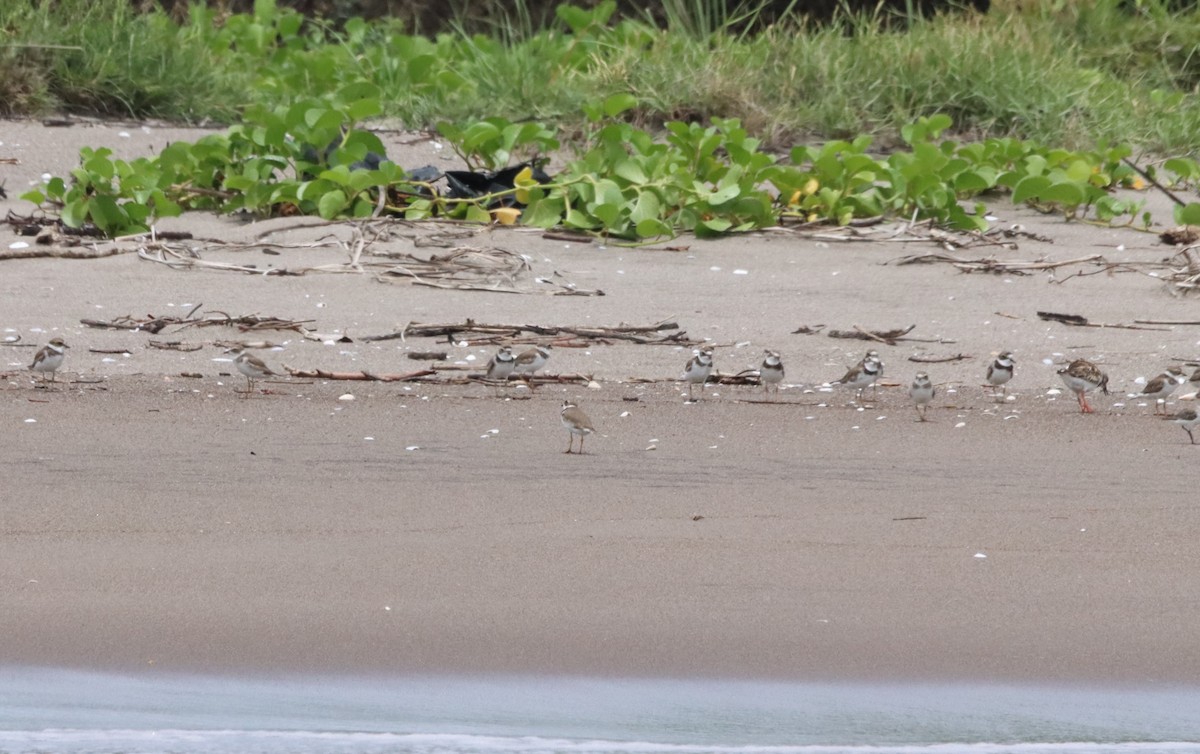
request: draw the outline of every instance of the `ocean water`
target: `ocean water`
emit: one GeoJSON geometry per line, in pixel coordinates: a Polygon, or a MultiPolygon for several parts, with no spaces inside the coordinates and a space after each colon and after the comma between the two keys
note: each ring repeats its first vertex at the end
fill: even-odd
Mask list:
{"type": "Polygon", "coordinates": [[[697,680],[607,679],[567,677],[429,677],[359,678],[304,676],[257,679],[149,674],[132,676],[39,669],[0,669],[0,754],[385,754],[497,754],[501,752],[595,754],[986,754],[1009,752],[1015,754],[1200,752],[1200,688],[1107,688],[949,684],[843,684],[697,680]]]}

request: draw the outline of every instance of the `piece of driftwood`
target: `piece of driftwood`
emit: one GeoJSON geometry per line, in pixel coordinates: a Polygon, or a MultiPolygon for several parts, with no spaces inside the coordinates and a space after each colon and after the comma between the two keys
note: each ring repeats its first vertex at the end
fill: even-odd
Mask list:
{"type": "Polygon", "coordinates": [[[973,357],[969,355],[959,353],[954,355],[945,357],[925,357],[913,355],[908,357],[908,361],[918,363],[946,363],[972,359],[973,357]]]}
{"type": "Polygon", "coordinates": [[[877,342],[888,345],[894,345],[897,340],[902,339],[917,326],[914,324],[907,327],[882,331],[868,331],[854,324],[853,330],[831,330],[826,333],[828,337],[846,339],[857,339],[877,342]]]}
{"type": "MultiPolygon", "coordinates": [[[[761,386],[761,380],[757,370],[751,369],[735,373],[723,373],[716,370],[710,374],[705,384],[714,385],[737,386],[761,386]]],[[[627,379],[626,382],[636,384],[651,384],[684,382],[680,377],[641,377],[635,376],[627,379]]]]}
{"type": "Polygon", "coordinates": [[[104,258],[127,253],[132,250],[115,247],[98,248],[94,247],[85,247],[80,245],[64,246],[45,246],[40,245],[17,249],[6,249],[0,250],[0,261],[19,259],[46,258],[54,258],[86,260],[104,258]]]}
{"type": "Polygon", "coordinates": [[[408,358],[414,360],[422,360],[443,361],[448,359],[448,353],[444,351],[414,351],[406,353],[408,358]]]}
{"type": "Polygon", "coordinates": [[[131,354],[131,350],[124,348],[109,349],[97,348],[89,348],[88,351],[90,353],[106,355],[126,355],[131,354]]]}
{"type": "Polygon", "coordinates": [[[792,334],[803,334],[810,335],[819,333],[825,326],[823,323],[818,325],[812,326],[802,325],[792,332],[792,334]]]}
{"type": "Polygon", "coordinates": [[[1092,323],[1085,317],[1078,315],[1038,311],[1037,316],[1042,320],[1058,322],[1069,326],[1111,329],[1122,329],[1156,331],[1170,331],[1170,327],[1150,327],[1126,324],[1108,323],[1092,323]]]}
{"type": "Polygon", "coordinates": [[[161,316],[149,315],[143,319],[127,315],[108,320],[83,319],[79,321],[86,326],[101,329],[112,329],[147,332],[155,335],[168,326],[191,327],[227,326],[236,328],[243,332],[263,330],[290,330],[301,332],[306,330],[305,326],[314,320],[292,320],[254,315],[231,316],[223,312],[214,312],[215,316],[208,315],[197,318],[190,316],[196,312],[195,307],[187,317],[161,316]]]}
{"type": "Polygon", "coordinates": [[[560,231],[548,231],[541,234],[542,239],[568,242],[572,243],[591,244],[593,240],[592,237],[585,234],[564,232],[560,231]]]}
{"type": "MultiPolygon", "coordinates": [[[[418,382],[443,385],[464,385],[474,383],[492,385],[504,385],[506,382],[486,379],[479,371],[479,367],[460,367],[456,365],[424,369],[401,374],[371,372],[366,370],[351,372],[338,372],[320,369],[298,369],[284,365],[290,377],[339,381],[418,382]]],[[[512,375],[508,382],[525,383],[532,387],[542,384],[589,384],[592,380],[591,375],[573,374],[545,374],[532,377],[512,375]]]]}
{"type": "Polygon", "coordinates": [[[1048,321],[1054,321],[1073,326],[1088,326],[1088,319],[1080,315],[1058,313],[1041,311],[1037,311],[1036,314],[1040,319],[1048,321]]]}
{"type": "Polygon", "coordinates": [[[151,340],[147,342],[149,347],[161,350],[171,350],[183,352],[194,352],[202,349],[204,345],[198,344],[188,344],[181,341],[161,341],[151,340]]]}
{"type": "Polygon", "coordinates": [[[974,259],[968,259],[947,253],[927,253],[901,257],[885,263],[898,266],[914,264],[947,263],[968,274],[979,272],[994,274],[1025,275],[1040,271],[1051,270],[1066,266],[1094,263],[1104,260],[1103,256],[1099,254],[1059,261],[1048,261],[1044,258],[1025,261],[1018,260],[1012,261],[999,260],[993,257],[974,259]]]}
{"type": "Polygon", "coordinates": [[[1173,292],[1183,294],[1189,293],[1200,287],[1200,261],[1194,253],[1196,247],[1189,247],[1181,251],[1172,258],[1172,263],[1175,259],[1182,258],[1182,267],[1171,266],[1167,280],[1173,287],[1173,292]]]}
{"type": "MultiPolygon", "coordinates": [[[[554,337],[568,336],[589,341],[608,340],[620,340],[640,344],[694,345],[682,330],[669,335],[657,335],[662,332],[679,329],[679,325],[671,320],[645,326],[620,325],[613,327],[575,326],[548,326],[529,324],[485,324],[468,319],[461,323],[438,324],[410,323],[403,330],[381,335],[365,336],[362,340],[373,341],[414,337],[445,337],[457,343],[468,339],[470,335],[481,336],[489,342],[508,342],[525,334],[554,337]]],[[[558,345],[557,340],[551,342],[558,345]]]]}
{"type": "Polygon", "coordinates": [[[312,379],[391,382],[416,381],[438,374],[438,370],[427,369],[401,374],[378,374],[366,371],[350,372],[335,372],[319,369],[296,369],[289,367],[285,367],[289,375],[300,378],[312,379]]]}

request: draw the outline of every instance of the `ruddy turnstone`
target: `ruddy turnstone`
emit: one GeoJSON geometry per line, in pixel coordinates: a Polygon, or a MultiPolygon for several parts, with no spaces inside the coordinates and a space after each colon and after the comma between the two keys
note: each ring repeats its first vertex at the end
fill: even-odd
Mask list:
{"type": "Polygon", "coordinates": [[[1173,367],[1166,370],[1148,382],[1141,392],[1140,397],[1155,400],[1154,414],[1159,413],[1159,403],[1161,402],[1163,415],[1166,415],[1166,399],[1181,385],[1188,380],[1182,370],[1173,367]]]}
{"type": "Polygon", "coordinates": [[[583,455],[583,445],[584,437],[595,431],[590,419],[575,403],[564,399],[560,413],[561,422],[568,432],[569,442],[568,449],[564,452],[568,454],[572,453],[573,440],[575,436],[579,436],[580,440],[578,453],[583,455]]]}
{"type": "Polygon", "coordinates": [[[764,354],[764,358],[759,371],[759,377],[765,392],[769,394],[773,385],[776,394],[778,394],[780,384],[784,378],[785,372],[780,356],[777,352],[766,350],[764,354]]]}
{"type": "Polygon", "coordinates": [[[840,385],[856,389],[856,399],[861,400],[864,389],[874,383],[882,374],[883,365],[876,351],[869,351],[863,360],[849,370],[841,379],[830,384],[835,385],[840,385]]]}
{"type": "Polygon", "coordinates": [[[986,375],[987,383],[992,386],[993,397],[997,396],[997,387],[1002,389],[1002,395],[1007,395],[1007,384],[1013,376],[1015,363],[1010,352],[1002,352],[989,366],[986,375]]]}
{"type": "Polygon", "coordinates": [[[248,395],[254,390],[254,381],[270,376],[278,376],[278,374],[271,370],[263,360],[251,354],[244,348],[235,348],[226,352],[235,354],[234,363],[239,372],[247,377],[248,383],[247,391],[243,393],[242,398],[248,395]]]}
{"type": "Polygon", "coordinates": [[[713,368],[713,348],[705,347],[691,359],[687,363],[682,379],[688,383],[689,394],[688,399],[693,401],[693,389],[695,384],[701,384],[701,399],[703,396],[704,386],[713,368]]]}
{"type": "Polygon", "coordinates": [[[1180,411],[1175,415],[1171,417],[1164,417],[1164,419],[1171,421],[1182,427],[1187,433],[1192,445],[1197,444],[1192,432],[1200,422],[1200,416],[1195,408],[1188,408],[1180,411]]]}
{"type": "Polygon", "coordinates": [[[37,352],[32,363],[29,368],[32,372],[43,374],[42,382],[46,382],[46,374],[50,382],[55,382],[55,373],[61,366],[65,357],[65,351],[68,347],[61,337],[55,337],[45,346],[37,352]]]}
{"type": "Polygon", "coordinates": [[[1076,394],[1082,413],[1093,413],[1094,411],[1086,399],[1086,392],[1099,388],[1107,395],[1108,376],[1093,363],[1084,359],[1075,359],[1068,367],[1058,370],[1058,374],[1067,387],[1076,394]]]}
{"type": "Polygon", "coordinates": [[[913,382],[909,389],[909,394],[912,399],[920,421],[923,422],[927,421],[926,412],[929,404],[934,398],[936,391],[926,372],[917,373],[913,382]]]}
{"type": "Polygon", "coordinates": [[[496,387],[498,396],[502,385],[506,386],[508,378],[514,371],[516,364],[516,360],[509,346],[503,346],[488,362],[484,376],[486,380],[502,383],[496,387]]]}

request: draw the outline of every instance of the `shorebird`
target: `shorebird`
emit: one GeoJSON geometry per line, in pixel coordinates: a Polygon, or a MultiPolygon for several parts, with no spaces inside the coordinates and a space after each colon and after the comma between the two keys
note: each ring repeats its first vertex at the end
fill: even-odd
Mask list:
{"type": "Polygon", "coordinates": [[[531,389],[535,388],[532,380],[535,375],[547,362],[551,355],[551,345],[538,345],[519,354],[515,357],[514,374],[523,375],[527,385],[531,389]]]}
{"type": "Polygon", "coordinates": [[[1195,408],[1189,408],[1179,411],[1174,417],[1164,417],[1164,419],[1171,421],[1182,427],[1188,434],[1191,444],[1196,444],[1193,431],[1200,422],[1200,416],[1195,408]]]}
{"type": "Polygon", "coordinates": [[[1084,359],[1075,359],[1068,367],[1058,370],[1058,374],[1067,387],[1075,393],[1082,413],[1093,413],[1094,411],[1086,399],[1086,392],[1099,388],[1108,395],[1108,376],[1093,363],[1084,359]]]}
{"type": "Polygon", "coordinates": [[[1188,380],[1182,369],[1171,367],[1148,382],[1141,392],[1140,397],[1155,400],[1154,414],[1159,414],[1159,404],[1162,404],[1162,414],[1166,416],[1166,399],[1181,385],[1188,380]]]}
{"type": "Polygon", "coordinates": [[[61,337],[55,337],[45,346],[37,352],[32,363],[29,368],[33,373],[39,373],[43,375],[42,382],[50,381],[55,382],[55,373],[61,366],[65,357],[65,350],[69,348],[61,337]]]}
{"type": "Polygon", "coordinates": [[[713,367],[713,348],[706,347],[701,350],[691,359],[687,363],[682,379],[688,383],[689,401],[693,400],[693,389],[695,384],[701,384],[701,398],[703,398],[704,387],[713,367]]]}
{"type": "Polygon", "coordinates": [[[909,394],[914,403],[920,422],[927,422],[926,413],[929,404],[934,398],[936,391],[926,372],[918,372],[915,377],[914,381],[909,389],[909,394]]]}
{"type": "Polygon", "coordinates": [[[243,398],[247,397],[254,389],[254,381],[269,376],[280,376],[271,370],[263,360],[251,354],[243,347],[227,350],[227,353],[235,353],[234,363],[239,372],[247,377],[248,385],[247,391],[242,394],[243,398]]]}
{"type": "Polygon", "coordinates": [[[516,366],[516,360],[509,346],[503,346],[488,362],[484,376],[486,380],[501,383],[495,388],[499,397],[501,387],[507,388],[507,382],[509,377],[513,372],[516,366]]]}
{"type": "Polygon", "coordinates": [[[877,352],[872,350],[856,365],[849,370],[840,380],[835,381],[830,385],[840,385],[856,389],[856,400],[861,400],[864,390],[869,386],[876,383],[877,379],[882,376],[883,366],[877,352]]]}
{"type": "Polygon", "coordinates": [[[1003,396],[1007,395],[1007,383],[1013,378],[1015,364],[1011,353],[1006,351],[1002,353],[989,365],[986,376],[988,384],[992,386],[993,398],[997,393],[997,388],[1001,388],[1003,396]]]}
{"type": "Polygon", "coordinates": [[[521,353],[516,356],[514,372],[518,374],[525,374],[531,377],[546,364],[551,355],[551,345],[538,345],[521,353]]]}
{"type": "Polygon", "coordinates": [[[595,431],[590,419],[575,403],[564,399],[560,413],[561,422],[568,432],[569,442],[568,448],[564,453],[568,454],[572,453],[573,441],[575,436],[579,436],[580,440],[578,454],[583,454],[583,447],[584,437],[595,431]]]}
{"type": "Polygon", "coordinates": [[[759,377],[765,392],[769,394],[773,385],[776,394],[778,394],[780,384],[784,378],[785,372],[779,353],[769,350],[764,350],[764,358],[759,371],[759,377]]]}

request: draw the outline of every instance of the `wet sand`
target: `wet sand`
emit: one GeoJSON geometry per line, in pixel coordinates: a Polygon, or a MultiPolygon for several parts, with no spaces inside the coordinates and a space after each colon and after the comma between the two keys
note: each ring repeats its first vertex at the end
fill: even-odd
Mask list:
{"type": "MultiPolygon", "coordinates": [[[[497,229],[460,242],[529,254],[534,272],[605,290],[604,297],[561,297],[444,290],[379,283],[362,274],[272,277],[205,270],[179,271],[126,254],[95,260],[40,259],[0,261],[0,334],[22,338],[0,350],[0,421],[7,427],[0,526],[1,664],[229,672],[549,672],[618,675],[1010,681],[1193,682],[1200,674],[1195,642],[1200,603],[1195,597],[1198,446],[1130,393],[1167,366],[1200,356],[1200,326],[1152,330],[1073,328],[1037,319],[1037,310],[1082,314],[1097,322],[1197,319],[1195,301],[1171,297],[1160,281],[1135,273],[1081,277],[966,275],[946,265],[883,265],[933,244],[844,242],[772,232],[714,242],[677,241],[687,252],[638,251],[542,239],[537,233],[497,229]],[[458,347],[431,339],[364,341],[414,322],[459,322],[609,325],[676,321],[693,338],[711,338],[724,374],[756,366],[764,347],[781,351],[788,373],[778,404],[766,404],[755,387],[709,387],[704,402],[684,404],[677,383],[634,381],[678,376],[691,348],[622,344],[556,349],[546,372],[591,374],[599,387],[549,385],[499,400],[488,387],[286,379],[253,396],[215,341],[267,338],[282,348],[261,353],[272,366],[399,373],[421,368],[406,351],[448,349],[453,359],[482,368],[494,347],[458,347]],[[347,334],[354,342],[325,344],[283,330],[242,335],[231,328],[170,328],[158,334],[87,328],[79,320],[188,313],[198,303],[205,310],[309,320],[320,334],[347,334]],[[891,328],[911,325],[915,340],[877,346],[887,366],[879,398],[860,411],[843,391],[822,392],[869,344],[792,332],[802,326],[891,328]],[[1093,398],[1098,414],[1082,416],[1054,371],[1080,355],[1103,365],[1115,394],[1093,398]],[[580,400],[598,427],[583,456],[567,455],[557,411],[564,397],[580,400]],[[24,366],[53,334],[72,346],[57,389],[37,389],[24,366]],[[988,361],[999,350],[1013,350],[1018,366],[1011,402],[996,404],[980,386],[988,361]],[[921,369],[942,386],[926,424],[917,423],[902,386],[921,369]],[[149,348],[152,338],[204,346],[190,353],[149,348]],[[971,357],[946,364],[907,361],[959,354],[971,357]],[[129,356],[88,352],[124,348],[129,356]]],[[[201,132],[114,125],[64,130],[0,121],[0,155],[21,161],[0,167],[10,198],[0,210],[30,211],[16,196],[43,172],[66,174],[80,145],[111,145],[132,157],[201,132]]],[[[998,205],[996,213],[1054,240],[956,252],[966,257],[1159,260],[1172,254],[1151,235],[1092,227],[998,205]]],[[[162,224],[207,238],[300,243],[350,231],[280,219],[252,224],[197,214],[162,224]]],[[[338,249],[205,251],[203,258],[292,268],[346,261],[338,249]]],[[[380,248],[425,254],[410,228],[380,248]]],[[[405,163],[438,160],[439,150],[419,143],[405,163]]],[[[1195,384],[1174,396],[1168,410],[1189,406],[1195,384]]],[[[0,252],[19,239],[0,227],[0,252]]]]}

